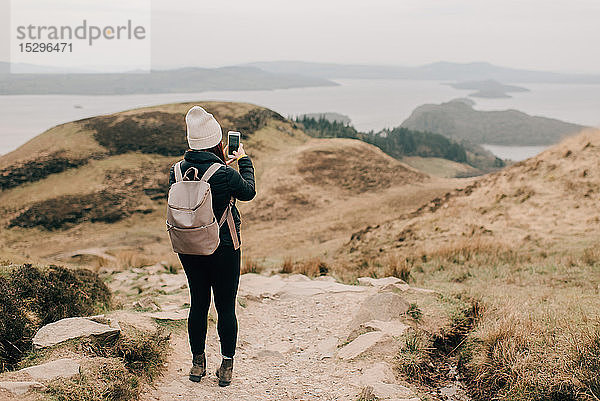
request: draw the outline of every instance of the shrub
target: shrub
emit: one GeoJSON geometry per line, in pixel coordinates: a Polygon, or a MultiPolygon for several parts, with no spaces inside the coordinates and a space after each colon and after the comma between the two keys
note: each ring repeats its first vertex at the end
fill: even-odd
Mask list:
{"type": "Polygon", "coordinates": [[[35,159],[20,163],[6,168],[0,171],[0,190],[4,190],[18,186],[24,183],[39,181],[54,173],[59,173],[71,168],[75,168],[87,163],[88,158],[69,158],[65,156],[63,152],[55,152],[48,155],[41,155],[35,159]]]}
{"type": "Polygon", "coordinates": [[[10,369],[18,362],[21,357],[22,353],[30,347],[33,334],[33,326],[26,314],[26,310],[23,306],[22,302],[15,296],[15,287],[11,285],[10,280],[0,276],[0,372],[10,369]]]}
{"type": "Polygon", "coordinates": [[[133,209],[131,205],[131,199],[124,193],[111,190],[102,190],[97,192],[81,195],[65,195],[36,202],[31,205],[10,221],[9,227],[21,227],[25,228],[42,227],[48,230],[63,229],[85,221],[113,223],[122,219],[138,211],[133,209]]]}
{"type": "Polygon", "coordinates": [[[158,327],[155,331],[142,330],[127,324],[121,324],[121,332],[119,337],[114,344],[108,345],[90,340],[89,346],[92,350],[93,354],[98,356],[119,358],[128,370],[137,376],[141,376],[151,381],[160,373],[166,360],[168,351],[170,334],[167,333],[164,327],[158,327]]]}
{"type": "Polygon", "coordinates": [[[44,325],[63,318],[76,316],[91,315],[110,305],[111,297],[110,291],[95,273],[85,269],[70,270],[59,266],[50,266],[44,269],[36,268],[29,264],[25,264],[14,269],[4,277],[0,277],[0,367],[4,370],[13,368],[26,352],[31,348],[33,335],[38,328],[44,325]]]}
{"type": "Polygon", "coordinates": [[[50,394],[56,401],[96,401],[100,400],[123,401],[137,400],[140,390],[140,381],[135,375],[126,369],[121,360],[117,358],[107,358],[99,357],[88,360],[82,365],[81,374],[79,378],[65,379],[56,379],[47,384],[46,389],[46,393],[50,394]]]}
{"type": "Polygon", "coordinates": [[[256,259],[250,257],[246,257],[245,259],[244,257],[244,262],[241,270],[241,274],[252,273],[260,274],[264,269],[264,266],[259,263],[256,259]]]}
{"type": "Polygon", "coordinates": [[[512,311],[504,311],[499,318],[486,320],[469,338],[467,345],[462,353],[463,363],[463,370],[469,380],[471,391],[476,400],[492,399],[515,400],[571,400],[578,401],[599,399],[600,393],[600,322],[581,321],[579,327],[575,327],[570,323],[551,316],[537,317],[531,314],[512,311]]]}
{"type": "Polygon", "coordinates": [[[413,329],[406,333],[402,344],[396,358],[396,365],[399,371],[410,379],[423,383],[429,381],[432,367],[430,356],[431,345],[431,341],[428,335],[422,331],[418,331],[413,329]]]}

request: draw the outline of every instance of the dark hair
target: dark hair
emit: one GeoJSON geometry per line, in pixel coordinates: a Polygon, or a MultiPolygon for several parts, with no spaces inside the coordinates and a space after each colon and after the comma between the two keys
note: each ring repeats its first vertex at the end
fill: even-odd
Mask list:
{"type": "Polygon", "coordinates": [[[204,151],[210,152],[214,154],[225,163],[226,163],[223,145],[220,141],[216,146],[212,147],[213,148],[204,149],[204,151]]]}

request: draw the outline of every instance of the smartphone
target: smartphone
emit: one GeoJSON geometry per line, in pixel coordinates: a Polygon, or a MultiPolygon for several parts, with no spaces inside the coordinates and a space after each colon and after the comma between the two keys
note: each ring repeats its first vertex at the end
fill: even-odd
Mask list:
{"type": "Polygon", "coordinates": [[[233,131],[229,131],[228,134],[228,155],[230,156],[234,156],[233,152],[238,150],[239,148],[240,140],[241,136],[240,132],[233,131]]]}

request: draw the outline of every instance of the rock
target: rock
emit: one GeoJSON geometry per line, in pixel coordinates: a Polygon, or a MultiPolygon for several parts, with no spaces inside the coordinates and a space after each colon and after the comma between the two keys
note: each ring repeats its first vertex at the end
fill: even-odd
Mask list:
{"type": "Polygon", "coordinates": [[[16,381],[14,382],[0,382],[0,388],[8,391],[16,395],[21,395],[26,393],[31,390],[36,389],[41,389],[44,387],[41,383],[33,381],[16,381]]]}
{"type": "Polygon", "coordinates": [[[388,363],[383,362],[379,362],[365,370],[359,380],[362,385],[367,386],[371,385],[372,383],[389,381],[394,379],[394,374],[391,368],[388,363]]]}
{"type": "Polygon", "coordinates": [[[381,400],[386,399],[406,399],[410,397],[412,400],[414,396],[418,400],[415,393],[407,387],[397,384],[379,382],[375,383],[372,383],[373,392],[377,398],[381,400]]]}
{"type": "Polygon", "coordinates": [[[94,337],[100,340],[106,340],[111,339],[119,335],[120,329],[116,321],[109,324],[100,323],[95,321],[101,317],[74,317],[62,319],[44,326],[38,330],[33,339],[34,348],[43,348],[52,346],[63,342],[72,339],[90,337],[94,337]]]}
{"type": "Polygon", "coordinates": [[[384,332],[378,331],[363,334],[359,336],[351,342],[342,348],[338,351],[338,355],[341,359],[348,360],[353,359],[366,351],[380,341],[386,336],[384,332]]]}
{"type": "Polygon", "coordinates": [[[278,351],[275,350],[263,349],[256,354],[255,358],[264,359],[270,358],[279,359],[284,359],[284,358],[283,354],[278,351]]]}
{"type": "Polygon", "coordinates": [[[357,279],[360,286],[367,286],[382,287],[391,284],[407,284],[404,281],[396,277],[388,277],[376,279],[369,277],[361,277],[357,279]]]}
{"type": "Polygon", "coordinates": [[[162,320],[171,320],[175,321],[180,320],[187,320],[189,313],[189,308],[183,308],[185,309],[170,310],[159,312],[149,313],[145,315],[155,319],[162,320]]]}
{"type": "Polygon", "coordinates": [[[395,376],[391,367],[386,362],[379,362],[365,370],[359,380],[360,384],[372,389],[372,394],[381,400],[390,400],[388,399],[402,400],[413,399],[414,396],[417,400],[419,399],[413,391],[406,387],[395,383],[395,376]]]}
{"type": "Polygon", "coordinates": [[[404,283],[391,283],[384,286],[380,287],[379,291],[389,291],[398,290],[403,292],[408,290],[411,288],[408,284],[404,283]]]}
{"type": "Polygon", "coordinates": [[[391,336],[397,337],[402,335],[409,327],[409,326],[398,321],[387,321],[373,320],[360,325],[366,328],[371,328],[376,330],[381,331],[391,336]]]}
{"type": "Polygon", "coordinates": [[[74,360],[66,358],[49,362],[39,365],[26,368],[20,370],[19,373],[26,373],[32,378],[37,380],[46,381],[61,377],[71,377],[80,374],[80,364],[74,360]]]}
{"type": "Polygon", "coordinates": [[[321,280],[317,279],[313,280],[303,275],[295,274],[290,276],[284,277],[277,275],[267,277],[251,273],[241,275],[239,295],[251,300],[274,299],[286,296],[293,296],[308,297],[321,294],[332,293],[355,292],[362,292],[366,289],[356,286],[342,284],[329,280],[321,280]]]}
{"type": "Polygon", "coordinates": [[[317,352],[319,356],[319,359],[332,358],[335,352],[338,343],[338,339],[334,337],[330,337],[321,341],[317,345],[317,352]]]}
{"type": "Polygon", "coordinates": [[[373,295],[367,298],[362,304],[359,310],[355,316],[351,325],[353,327],[357,327],[366,322],[374,320],[384,321],[388,321],[399,318],[408,311],[409,303],[396,293],[390,292],[381,292],[373,295]]]}
{"type": "Polygon", "coordinates": [[[151,297],[145,297],[133,303],[133,307],[141,309],[148,310],[155,312],[160,310],[160,308],[154,301],[151,297]]]}

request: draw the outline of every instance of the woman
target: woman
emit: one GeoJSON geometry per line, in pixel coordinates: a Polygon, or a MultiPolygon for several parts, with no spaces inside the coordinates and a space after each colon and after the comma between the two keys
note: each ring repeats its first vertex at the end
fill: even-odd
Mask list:
{"type": "MultiPolygon", "coordinates": [[[[219,380],[219,386],[228,386],[231,381],[238,329],[235,308],[240,271],[240,215],[234,203],[232,210],[237,238],[233,238],[226,224],[220,228],[220,244],[214,253],[206,256],[198,255],[178,254],[188,280],[191,300],[191,305],[188,320],[189,341],[193,357],[189,379],[198,382],[206,373],[205,341],[207,330],[207,320],[212,288],[218,320],[217,328],[221,345],[222,363],[216,373],[219,380]]],[[[255,195],[255,181],[253,164],[240,143],[238,151],[233,152],[234,158],[227,161],[222,143],[222,133],[220,125],[213,116],[200,107],[194,106],[186,114],[187,136],[189,148],[185,153],[181,168],[184,175],[188,168],[195,167],[200,177],[214,163],[224,164],[208,180],[211,187],[213,211],[218,221],[226,211],[231,198],[249,202],[255,195]],[[235,161],[239,164],[239,172],[227,165],[235,161]]],[[[175,173],[174,166],[171,166],[169,186],[175,182],[175,173]]]]}

